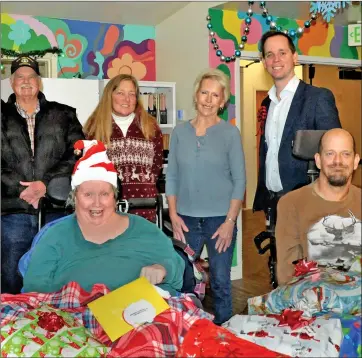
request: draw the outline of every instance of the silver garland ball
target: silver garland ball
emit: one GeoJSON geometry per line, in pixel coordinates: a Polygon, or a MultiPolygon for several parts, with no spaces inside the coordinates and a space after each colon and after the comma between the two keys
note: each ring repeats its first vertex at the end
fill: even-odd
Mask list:
{"type": "Polygon", "coordinates": [[[268,14],[268,11],[265,7],[263,10],[263,14],[266,15],[268,14]]]}
{"type": "Polygon", "coordinates": [[[249,34],[250,30],[250,29],[247,25],[244,29],[244,33],[247,34],[249,34]]]}
{"type": "Polygon", "coordinates": [[[215,32],[212,31],[208,34],[212,37],[215,35],[215,32]]]}
{"type": "Polygon", "coordinates": [[[298,27],[297,30],[297,34],[299,34],[299,35],[303,34],[304,30],[304,28],[300,27],[298,27]]]}
{"type": "Polygon", "coordinates": [[[220,58],[221,61],[225,61],[226,57],[223,55],[221,55],[220,58]]]}
{"type": "Polygon", "coordinates": [[[277,25],[276,26],[276,22],[272,21],[271,23],[270,21],[270,29],[275,29],[277,25]]]}
{"type": "Polygon", "coordinates": [[[250,7],[247,11],[247,13],[250,17],[251,16],[253,15],[253,11],[250,7]]]}
{"type": "Polygon", "coordinates": [[[207,21],[210,21],[211,20],[211,16],[208,15],[206,18],[207,21]]]}
{"type": "Polygon", "coordinates": [[[314,12],[311,16],[311,20],[316,20],[317,16],[314,12]]]}
{"type": "Polygon", "coordinates": [[[242,43],[239,44],[239,49],[242,50],[244,49],[244,44],[242,43]]]}
{"type": "Polygon", "coordinates": [[[216,50],[218,50],[219,49],[219,45],[218,44],[214,44],[213,48],[216,50]]]}
{"type": "Polygon", "coordinates": [[[287,35],[288,35],[288,30],[283,30],[282,32],[287,35]]]}
{"type": "Polygon", "coordinates": [[[235,61],[236,60],[236,56],[234,55],[233,55],[230,57],[231,61],[235,61]]]}

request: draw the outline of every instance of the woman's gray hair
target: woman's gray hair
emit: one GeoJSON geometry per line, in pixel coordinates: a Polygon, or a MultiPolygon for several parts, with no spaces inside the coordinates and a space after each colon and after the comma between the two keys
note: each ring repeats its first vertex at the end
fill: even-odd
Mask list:
{"type": "Polygon", "coordinates": [[[197,93],[200,89],[203,80],[208,79],[216,80],[219,83],[223,90],[223,100],[227,103],[230,97],[230,79],[225,73],[218,69],[208,69],[204,71],[197,77],[197,78],[194,84],[193,99],[193,100],[196,105],[196,97],[197,93]]]}
{"type": "MultiPolygon", "coordinates": [[[[75,201],[76,193],[79,187],[80,186],[76,186],[73,190],[70,191],[68,197],[66,201],[66,207],[72,207],[74,210],[75,206],[75,201]]],[[[112,188],[114,196],[115,201],[117,201],[119,192],[117,188],[112,185],[112,188]]]]}

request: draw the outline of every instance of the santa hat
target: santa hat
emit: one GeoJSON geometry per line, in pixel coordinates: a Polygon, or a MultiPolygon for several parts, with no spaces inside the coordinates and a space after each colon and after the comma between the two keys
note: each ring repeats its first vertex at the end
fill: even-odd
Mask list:
{"type": "Polygon", "coordinates": [[[109,159],[106,153],[106,147],[102,142],[95,140],[78,140],[74,145],[75,152],[78,153],[83,149],[83,157],[78,160],[75,165],[72,176],[72,189],[86,181],[95,180],[99,180],[108,182],[117,188],[117,172],[114,166],[109,159]]]}

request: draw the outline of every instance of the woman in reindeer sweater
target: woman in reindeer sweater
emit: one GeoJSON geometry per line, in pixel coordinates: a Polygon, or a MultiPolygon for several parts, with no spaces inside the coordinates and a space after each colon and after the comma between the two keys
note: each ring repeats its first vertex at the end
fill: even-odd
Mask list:
{"type": "MultiPolygon", "coordinates": [[[[138,198],[154,198],[157,194],[156,182],[162,168],[163,156],[163,150],[162,133],[154,118],[147,113],[141,104],[139,87],[136,79],[130,75],[121,74],[111,79],[105,87],[101,100],[85,125],[84,130],[87,138],[100,140],[107,145],[107,154],[117,170],[122,184],[121,190],[123,199],[138,198]]],[[[156,209],[136,209],[129,212],[143,217],[153,222],[156,222],[156,209]]]]}

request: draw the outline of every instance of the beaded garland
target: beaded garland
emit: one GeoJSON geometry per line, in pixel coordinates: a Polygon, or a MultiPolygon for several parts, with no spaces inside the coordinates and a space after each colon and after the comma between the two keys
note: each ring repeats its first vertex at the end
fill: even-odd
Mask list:
{"type": "MultiPolygon", "coordinates": [[[[243,34],[241,37],[241,41],[239,44],[237,49],[235,49],[234,54],[230,55],[224,55],[222,51],[217,43],[217,39],[215,37],[216,33],[212,30],[211,17],[209,14],[206,18],[208,22],[207,26],[211,40],[210,40],[217,55],[223,63],[224,62],[228,63],[234,61],[241,56],[241,52],[245,47],[245,43],[247,43],[247,37],[250,32],[250,26],[252,22],[253,10],[254,1],[248,1],[248,7],[247,14],[244,20],[246,25],[243,30],[243,34]]],[[[260,1],[260,7],[262,10],[262,15],[265,19],[271,30],[285,33],[293,39],[296,37],[301,37],[303,34],[305,29],[310,27],[314,23],[317,18],[317,14],[312,12],[309,19],[304,22],[304,26],[296,29],[284,29],[280,26],[277,25],[273,18],[269,13],[265,1],[260,1]]]]}

